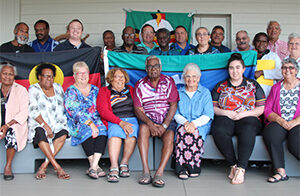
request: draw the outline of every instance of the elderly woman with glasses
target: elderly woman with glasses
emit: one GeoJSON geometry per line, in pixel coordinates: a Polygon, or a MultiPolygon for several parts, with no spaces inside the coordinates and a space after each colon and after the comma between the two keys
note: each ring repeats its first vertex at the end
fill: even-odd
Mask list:
{"type": "Polygon", "coordinates": [[[183,70],[183,75],[185,86],[179,89],[179,94],[180,100],[178,104],[176,113],[174,117],[178,125],[176,133],[175,155],[176,163],[175,167],[178,178],[184,180],[188,179],[190,177],[195,177],[199,176],[201,170],[200,166],[204,151],[203,144],[210,129],[211,122],[214,115],[213,107],[211,95],[208,89],[204,87],[199,83],[201,75],[201,72],[199,66],[193,63],[188,63],[183,70]]]}
{"type": "MultiPolygon", "coordinates": [[[[300,65],[300,35],[296,33],[291,33],[288,37],[288,48],[290,55],[285,58],[290,58],[288,57],[295,59],[298,64],[299,67],[300,65]]],[[[300,77],[300,73],[298,71],[297,75],[298,79],[300,77]]]]}
{"type": "Polygon", "coordinates": [[[65,107],[67,115],[68,123],[70,130],[71,140],[71,144],[74,146],[81,144],[85,153],[87,155],[90,166],[86,173],[89,177],[93,179],[97,179],[106,175],[104,171],[100,168],[98,164],[102,155],[104,154],[105,150],[107,134],[106,128],[102,122],[99,114],[96,107],[96,101],[99,90],[99,88],[95,86],[88,83],[89,79],[89,68],[87,64],[82,61],[78,61],[73,66],[73,76],[76,82],[68,88],[65,93],[64,102],[65,107]]]}
{"type": "Polygon", "coordinates": [[[296,59],[288,58],[282,61],[282,70],[283,80],[273,86],[266,102],[264,114],[267,125],[263,132],[263,137],[268,150],[271,157],[274,171],[275,174],[268,179],[268,182],[273,183],[289,180],[289,178],[286,174],[285,170],[283,144],[284,140],[287,140],[288,151],[300,161],[300,101],[299,97],[300,87],[300,81],[296,76],[299,71],[299,66],[295,60],[296,59]]]}

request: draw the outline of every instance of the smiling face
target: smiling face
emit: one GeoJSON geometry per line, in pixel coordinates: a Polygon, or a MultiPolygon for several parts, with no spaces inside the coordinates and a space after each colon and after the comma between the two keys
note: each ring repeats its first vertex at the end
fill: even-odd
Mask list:
{"type": "Polygon", "coordinates": [[[245,70],[245,66],[244,68],[242,64],[239,60],[236,60],[232,61],[229,65],[228,70],[230,78],[233,81],[238,81],[242,79],[243,78],[243,74],[245,70]]]}
{"type": "Polygon", "coordinates": [[[188,70],[185,75],[184,77],[184,81],[187,87],[190,88],[197,88],[198,86],[198,84],[200,80],[200,76],[198,76],[197,72],[193,70],[188,70]]]}
{"type": "Polygon", "coordinates": [[[49,89],[50,88],[53,86],[54,78],[53,71],[51,69],[47,68],[45,68],[44,70],[43,68],[41,75],[38,76],[40,87],[41,85],[41,88],[49,89]]]}
{"type": "Polygon", "coordinates": [[[46,41],[48,39],[49,35],[49,29],[46,28],[46,24],[41,22],[42,23],[37,23],[34,28],[35,30],[35,34],[37,38],[37,40],[42,41],[46,41]]]}
{"type": "Polygon", "coordinates": [[[106,48],[114,48],[115,46],[115,39],[114,35],[110,32],[106,32],[108,33],[105,33],[103,37],[104,45],[108,47],[106,48]]]}
{"type": "Polygon", "coordinates": [[[73,76],[75,80],[75,84],[84,85],[86,85],[88,83],[89,79],[89,70],[85,67],[79,67],[76,69],[76,73],[75,71],[73,76]]]}
{"type": "Polygon", "coordinates": [[[12,67],[4,66],[1,71],[0,74],[0,79],[2,84],[4,85],[11,86],[13,84],[15,75],[14,70],[12,67]]]}
{"type": "Polygon", "coordinates": [[[295,59],[298,59],[300,56],[300,38],[295,38],[297,37],[290,39],[289,43],[288,44],[288,49],[290,53],[290,56],[295,59]]]}
{"type": "Polygon", "coordinates": [[[142,39],[144,43],[152,43],[154,38],[155,34],[152,27],[148,26],[147,26],[143,28],[143,31],[141,35],[142,35],[142,39]]]}
{"type": "Polygon", "coordinates": [[[148,60],[147,63],[146,69],[148,77],[150,78],[150,80],[154,79],[158,79],[160,77],[161,69],[161,65],[159,64],[159,60],[155,58],[148,60]]]}
{"type": "Polygon", "coordinates": [[[294,65],[291,63],[287,63],[283,64],[281,68],[282,72],[282,73],[284,80],[291,79],[296,79],[296,76],[298,72],[294,65]]]}
{"type": "Polygon", "coordinates": [[[170,39],[170,38],[166,32],[159,32],[157,36],[157,40],[159,45],[161,48],[165,48],[169,45],[170,39]]]}
{"type": "Polygon", "coordinates": [[[175,38],[177,43],[180,44],[185,43],[187,40],[187,33],[185,29],[181,27],[180,27],[176,29],[175,32],[175,38]]]}
{"type": "Polygon", "coordinates": [[[279,34],[280,36],[281,30],[280,26],[277,22],[274,22],[270,23],[270,24],[267,29],[267,33],[270,39],[275,41],[279,39],[279,34]]]}
{"type": "Polygon", "coordinates": [[[124,31],[123,32],[122,38],[124,42],[125,45],[130,46],[134,44],[135,38],[136,38],[134,29],[131,27],[126,27],[124,31]]]}
{"type": "Polygon", "coordinates": [[[22,45],[26,44],[29,38],[29,30],[28,26],[27,26],[24,24],[20,24],[16,30],[14,30],[15,38],[18,43],[22,45]]]}
{"type": "Polygon", "coordinates": [[[209,34],[207,30],[203,28],[200,28],[196,33],[196,39],[200,46],[207,46],[209,42],[209,34]]]}
{"type": "Polygon", "coordinates": [[[262,35],[260,35],[257,39],[254,44],[255,48],[258,52],[259,53],[264,53],[267,49],[268,44],[268,40],[267,37],[266,37],[262,35]]]}
{"type": "Polygon", "coordinates": [[[221,46],[222,43],[224,39],[224,31],[222,29],[218,28],[217,28],[215,29],[214,29],[211,35],[211,40],[212,44],[216,45],[217,46],[221,46]]]}
{"type": "Polygon", "coordinates": [[[113,81],[111,82],[112,88],[120,92],[123,88],[124,90],[126,80],[124,74],[119,70],[117,70],[114,74],[113,81]]]}
{"type": "Polygon", "coordinates": [[[240,32],[238,32],[236,36],[236,43],[239,50],[242,51],[247,50],[249,47],[250,38],[248,37],[247,33],[246,33],[242,31],[240,32]]]}
{"type": "Polygon", "coordinates": [[[83,29],[82,25],[78,21],[74,21],[69,25],[68,34],[70,35],[70,39],[79,40],[80,40],[82,35],[83,29]]]}

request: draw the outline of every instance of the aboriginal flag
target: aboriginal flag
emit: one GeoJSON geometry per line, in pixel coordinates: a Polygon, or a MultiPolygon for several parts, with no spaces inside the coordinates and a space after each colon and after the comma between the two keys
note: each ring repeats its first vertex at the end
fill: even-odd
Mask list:
{"type": "Polygon", "coordinates": [[[101,87],[101,79],[100,74],[104,80],[104,72],[103,63],[100,57],[101,51],[101,47],[92,47],[90,48],[86,48],[75,50],[70,50],[53,52],[39,53],[0,53],[0,62],[6,61],[12,63],[17,69],[17,75],[15,81],[28,89],[29,86],[36,81],[35,72],[35,67],[42,62],[46,62],[54,64],[57,68],[57,73],[54,82],[60,83],[65,91],[70,85],[74,83],[73,73],[72,68],[73,64],[78,61],[82,61],[86,62],[89,67],[90,73],[90,78],[89,82],[97,87],[101,87]]]}

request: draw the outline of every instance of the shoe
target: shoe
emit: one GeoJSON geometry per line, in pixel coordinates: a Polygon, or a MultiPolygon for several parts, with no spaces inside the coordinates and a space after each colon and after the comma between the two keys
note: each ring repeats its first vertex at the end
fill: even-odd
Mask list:
{"type": "Polygon", "coordinates": [[[120,177],[127,178],[125,177],[130,177],[130,171],[128,167],[128,164],[120,164],[119,169],[120,167],[120,177]],[[121,169],[122,168],[124,169],[121,169]]]}
{"type": "Polygon", "coordinates": [[[103,169],[99,167],[98,169],[97,167],[97,173],[98,177],[105,177],[106,175],[106,174],[103,169]]]}
{"type": "Polygon", "coordinates": [[[70,175],[65,172],[61,167],[59,170],[55,170],[55,171],[57,175],[58,179],[67,180],[71,179],[70,178],[70,175]]]}
{"type": "Polygon", "coordinates": [[[154,187],[163,188],[165,185],[165,183],[163,179],[162,180],[162,176],[158,175],[155,175],[154,179],[153,180],[152,184],[154,187]],[[160,180],[162,183],[159,183],[160,180]]]}
{"type": "Polygon", "coordinates": [[[139,178],[139,179],[138,183],[144,185],[150,184],[152,182],[152,178],[150,173],[143,173],[139,178]]]}
{"type": "Polygon", "coordinates": [[[35,176],[36,179],[38,180],[42,180],[46,178],[46,168],[41,168],[41,166],[35,176]]]}
{"type": "Polygon", "coordinates": [[[107,176],[107,181],[111,183],[118,183],[119,181],[119,169],[117,168],[112,168],[109,170],[109,174],[107,176]],[[112,173],[112,172],[116,172],[117,173],[112,173]]]}
{"type": "Polygon", "coordinates": [[[278,172],[276,173],[267,180],[269,183],[276,183],[282,181],[287,181],[289,178],[289,176],[285,175],[287,176],[284,176],[278,172]],[[279,175],[280,177],[278,180],[275,176],[275,175],[279,175]],[[269,180],[272,179],[274,180],[269,180]]]}
{"type": "Polygon", "coordinates": [[[3,176],[4,180],[9,181],[14,179],[14,174],[12,173],[9,175],[5,175],[3,176]]]}
{"type": "Polygon", "coordinates": [[[178,173],[177,176],[179,179],[183,180],[187,180],[189,177],[188,173],[186,172],[188,171],[182,171],[178,173]]]}

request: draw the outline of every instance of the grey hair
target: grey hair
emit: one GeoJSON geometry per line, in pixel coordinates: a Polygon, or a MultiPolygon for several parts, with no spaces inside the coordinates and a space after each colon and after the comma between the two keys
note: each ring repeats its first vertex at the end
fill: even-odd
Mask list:
{"type": "Polygon", "coordinates": [[[298,72],[299,70],[299,65],[295,59],[289,57],[283,60],[282,61],[282,66],[286,64],[290,63],[295,67],[298,72]]]}
{"type": "Polygon", "coordinates": [[[245,30],[241,30],[236,33],[236,38],[238,34],[242,32],[246,34],[249,39],[249,35],[247,31],[245,30]]]}
{"type": "Polygon", "coordinates": [[[210,35],[210,31],[205,27],[198,27],[195,32],[195,38],[197,36],[197,32],[201,29],[205,29],[208,33],[208,35],[210,35]]]}
{"type": "Polygon", "coordinates": [[[13,69],[14,71],[14,76],[18,75],[17,74],[17,70],[16,67],[12,64],[8,62],[1,62],[0,65],[0,72],[2,72],[2,70],[4,67],[8,67],[13,69]]]}
{"type": "Polygon", "coordinates": [[[279,26],[281,30],[281,27],[278,21],[272,20],[268,22],[267,27],[268,29],[270,25],[274,23],[277,23],[279,26]]]}
{"type": "Polygon", "coordinates": [[[162,66],[162,64],[160,58],[158,58],[158,57],[154,55],[151,55],[147,57],[145,61],[145,65],[147,68],[147,64],[149,60],[154,59],[158,59],[160,66],[161,68],[162,66]]]}
{"type": "Polygon", "coordinates": [[[185,67],[184,67],[182,76],[185,77],[186,73],[189,71],[195,71],[197,74],[197,76],[201,77],[201,71],[198,65],[194,63],[187,63],[189,64],[185,65],[185,67]]]}
{"type": "Polygon", "coordinates": [[[290,34],[289,34],[288,38],[288,42],[289,44],[291,39],[296,38],[300,39],[300,35],[294,32],[290,34]]]}
{"type": "Polygon", "coordinates": [[[73,65],[73,73],[74,73],[80,68],[87,68],[85,69],[89,70],[89,68],[87,64],[83,61],[77,61],[79,62],[75,62],[73,65]]]}

